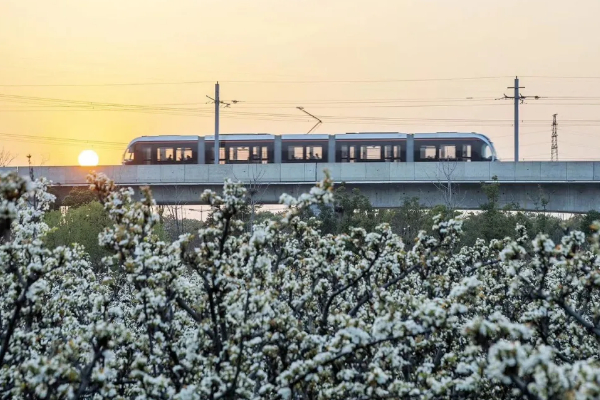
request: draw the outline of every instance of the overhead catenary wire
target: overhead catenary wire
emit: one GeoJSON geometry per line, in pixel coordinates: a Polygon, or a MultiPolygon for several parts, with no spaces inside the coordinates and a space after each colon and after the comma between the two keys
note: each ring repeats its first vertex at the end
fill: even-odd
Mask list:
{"type": "MultiPolygon", "coordinates": [[[[382,79],[370,80],[366,79],[331,80],[324,79],[320,80],[228,80],[218,79],[222,83],[268,84],[325,84],[329,83],[338,84],[367,84],[390,83],[427,82],[459,81],[480,80],[503,79],[508,76],[480,76],[478,77],[461,77],[439,78],[390,79],[382,79]]],[[[0,83],[0,87],[99,87],[122,86],[146,86],[169,85],[185,85],[208,84],[214,83],[216,79],[209,80],[196,80],[176,81],[154,82],[129,82],[107,83],[93,83],[75,84],[71,83],[51,84],[8,84],[0,83]]]]}
{"type": "MultiPolygon", "coordinates": [[[[64,99],[34,96],[23,96],[0,94],[0,102],[10,103],[18,108],[4,109],[0,107],[0,111],[17,112],[33,112],[40,111],[59,112],[66,111],[81,112],[85,111],[104,112],[132,112],[148,114],[212,118],[212,110],[203,103],[172,103],[173,107],[166,104],[133,104],[64,99]],[[196,107],[179,107],[189,105],[199,105],[196,107]]],[[[350,125],[369,125],[394,126],[394,131],[402,130],[402,126],[447,126],[451,124],[457,127],[505,127],[513,125],[510,119],[444,118],[415,118],[380,116],[337,115],[330,113],[324,113],[319,116],[327,121],[350,125]]],[[[462,105],[466,102],[479,102],[488,101],[491,97],[475,97],[459,98],[437,97],[435,98],[408,98],[337,100],[321,100],[305,101],[305,103],[318,108],[331,104],[345,106],[397,106],[392,102],[399,102],[398,106],[431,106],[430,102],[445,101],[462,105]]],[[[286,101],[271,100],[267,101],[244,101],[239,110],[222,110],[226,118],[245,120],[258,120],[280,122],[303,122],[309,119],[294,114],[266,111],[273,107],[264,107],[265,112],[244,111],[245,105],[276,104],[283,105],[293,103],[286,101]]],[[[565,119],[562,124],[565,127],[591,127],[600,126],[600,119],[565,119]]],[[[600,99],[596,96],[548,96],[548,99],[563,101],[567,105],[575,99],[600,99]]],[[[541,126],[547,124],[547,120],[535,120],[531,119],[521,122],[526,126],[541,126]]],[[[291,106],[282,108],[293,109],[291,106]]],[[[107,146],[98,142],[98,145],[107,146]]]]}
{"type": "Polygon", "coordinates": [[[127,145],[127,142],[115,142],[67,138],[63,137],[43,136],[0,132],[0,137],[8,141],[30,142],[37,143],[62,145],[73,145],[80,146],[83,144],[99,148],[122,149],[127,145]]]}

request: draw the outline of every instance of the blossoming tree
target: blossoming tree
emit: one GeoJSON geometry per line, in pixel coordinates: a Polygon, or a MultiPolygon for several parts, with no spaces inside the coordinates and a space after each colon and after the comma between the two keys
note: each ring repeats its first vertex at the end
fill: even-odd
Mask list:
{"type": "Polygon", "coordinates": [[[246,206],[243,186],[226,181],[221,195],[207,191],[202,198],[213,207],[211,225],[198,230],[195,249],[188,234],[171,243],[164,243],[154,232],[159,221],[149,189],[144,189],[138,202],[131,189],[119,189],[103,175],[90,176],[90,183],[114,224],[99,236],[99,243],[113,254],[104,259],[106,273],[93,269],[81,246],[47,248],[43,240],[49,229],[40,219],[52,200],[44,181],[32,182],[14,175],[0,176],[0,394],[1,398],[228,399],[528,398],[532,399],[595,398],[600,395],[598,356],[600,333],[598,234],[586,238],[581,232],[569,232],[558,246],[542,235],[530,240],[522,227],[518,227],[519,239],[478,243],[469,249],[460,246],[461,220],[436,221],[430,233],[422,232],[408,245],[383,224],[371,232],[355,228],[348,234],[322,235],[315,220],[301,220],[302,211],[313,205],[332,201],[331,181],[326,179],[300,198],[281,196],[287,210],[282,218],[257,225],[249,234],[237,215],[246,206]]]}

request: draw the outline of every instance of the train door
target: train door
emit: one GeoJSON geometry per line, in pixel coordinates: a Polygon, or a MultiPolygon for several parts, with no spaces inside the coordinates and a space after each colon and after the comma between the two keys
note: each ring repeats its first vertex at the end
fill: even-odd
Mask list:
{"type": "Polygon", "coordinates": [[[346,162],[353,163],[357,161],[357,155],[358,151],[357,150],[358,145],[346,144],[342,144],[340,147],[340,161],[342,162],[346,162]]]}

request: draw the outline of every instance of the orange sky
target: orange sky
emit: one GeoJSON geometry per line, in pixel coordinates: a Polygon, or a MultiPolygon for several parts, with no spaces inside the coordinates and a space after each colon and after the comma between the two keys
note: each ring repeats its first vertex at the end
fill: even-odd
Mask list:
{"type": "Polygon", "coordinates": [[[300,133],[308,131],[314,123],[294,108],[300,105],[324,120],[315,133],[370,131],[426,132],[431,131],[477,131],[488,135],[495,143],[501,159],[512,159],[512,102],[492,100],[507,92],[514,75],[520,75],[524,95],[549,96],[522,106],[522,159],[549,159],[551,114],[558,113],[560,159],[600,158],[600,79],[567,79],[555,77],[600,77],[600,0],[559,1],[555,0],[226,0],[4,0],[0,2],[0,147],[18,154],[15,164],[26,164],[25,154],[32,154],[34,163],[53,165],[77,164],[77,154],[90,147],[98,152],[102,164],[119,164],[126,142],[140,135],[177,134],[213,134],[212,107],[205,103],[217,80],[222,82],[222,99],[242,101],[222,113],[221,128],[222,133],[245,132],[300,133]],[[136,112],[69,104],[48,99],[139,105],[136,112]],[[206,82],[171,85],[64,86],[18,86],[14,85],[73,85],[201,81],[206,82]],[[398,82],[394,80],[455,78],[459,77],[501,77],[494,79],[398,82]],[[116,143],[101,146],[98,141],[116,143]]]}

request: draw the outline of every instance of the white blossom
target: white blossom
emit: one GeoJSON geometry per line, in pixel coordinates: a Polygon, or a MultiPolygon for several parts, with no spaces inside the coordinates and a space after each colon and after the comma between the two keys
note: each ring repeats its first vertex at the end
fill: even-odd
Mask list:
{"type": "Polygon", "coordinates": [[[588,238],[580,232],[569,232],[557,246],[543,234],[530,241],[524,226],[517,226],[517,239],[476,243],[472,248],[460,248],[462,220],[436,217],[431,232],[420,232],[412,246],[406,246],[386,223],[369,232],[355,227],[349,234],[323,235],[311,221],[301,220],[302,211],[315,204],[332,202],[332,185],[329,177],[298,199],[284,194],[280,201],[288,207],[281,219],[260,224],[248,233],[237,216],[245,205],[245,188],[226,180],[221,195],[207,190],[201,198],[212,206],[212,222],[197,232],[197,248],[190,248],[191,235],[184,235],[172,243],[163,242],[155,231],[160,223],[149,188],[141,191],[141,201],[136,201],[132,189],[118,189],[105,175],[90,176],[91,189],[95,190],[114,224],[99,235],[99,243],[113,252],[104,261],[107,273],[94,272],[81,246],[48,248],[44,241],[48,228],[41,220],[53,197],[46,192],[47,181],[30,182],[13,174],[0,176],[0,398],[68,399],[337,399],[406,398],[433,399],[473,398],[588,399],[600,396],[600,371],[598,363],[600,328],[598,233],[588,238]]]}

